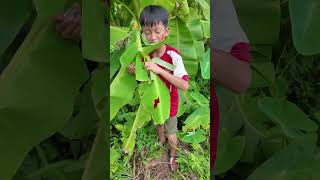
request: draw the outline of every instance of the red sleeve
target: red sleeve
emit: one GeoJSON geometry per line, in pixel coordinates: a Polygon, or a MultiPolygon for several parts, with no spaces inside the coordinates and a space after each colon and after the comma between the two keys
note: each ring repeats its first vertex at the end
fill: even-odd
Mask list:
{"type": "Polygon", "coordinates": [[[188,75],[183,75],[182,78],[183,80],[188,81],[189,79],[188,75]]]}
{"type": "Polygon", "coordinates": [[[230,54],[242,61],[248,62],[249,63],[251,62],[250,49],[250,45],[249,43],[241,42],[236,44],[232,47],[232,48],[230,52],[230,54]]]}

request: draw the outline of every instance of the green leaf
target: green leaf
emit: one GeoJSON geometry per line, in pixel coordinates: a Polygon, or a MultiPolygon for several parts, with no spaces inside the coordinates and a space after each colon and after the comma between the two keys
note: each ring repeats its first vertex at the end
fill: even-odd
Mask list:
{"type": "Polygon", "coordinates": [[[246,162],[250,162],[252,163],[258,161],[259,155],[261,156],[261,153],[259,153],[259,143],[261,139],[269,140],[276,137],[282,137],[283,135],[281,128],[277,126],[273,123],[271,121],[264,113],[260,112],[258,107],[257,102],[260,98],[255,98],[249,97],[245,99],[237,97],[237,104],[239,107],[241,113],[242,119],[245,123],[245,125],[243,129],[243,133],[245,137],[246,143],[244,151],[241,157],[241,161],[246,162]]]}
{"type": "Polygon", "coordinates": [[[205,79],[210,79],[210,49],[208,49],[203,58],[200,62],[201,72],[202,78],[205,79]]]}
{"type": "Polygon", "coordinates": [[[2,2],[0,9],[0,40],[1,38],[0,45],[0,57],[14,39],[18,33],[19,31],[30,17],[32,10],[32,1],[30,0],[26,0],[20,1],[14,0],[16,1],[6,1],[2,2]]]}
{"type": "Polygon", "coordinates": [[[174,0],[140,0],[140,10],[139,14],[140,14],[144,7],[148,5],[158,5],[164,7],[169,13],[170,14],[174,9],[176,1],[174,0]]]}
{"type": "Polygon", "coordinates": [[[70,139],[80,139],[83,137],[88,136],[96,131],[97,125],[99,118],[97,114],[91,93],[90,86],[86,85],[83,90],[83,92],[76,97],[75,106],[75,116],[70,117],[69,121],[66,123],[63,129],[59,131],[62,135],[70,139]]]}
{"type": "Polygon", "coordinates": [[[134,35],[129,44],[127,48],[121,56],[120,59],[121,68],[114,80],[112,82],[110,86],[110,104],[112,104],[112,106],[110,106],[110,120],[112,120],[113,119],[120,108],[129,103],[129,102],[133,97],[134,92],[137,86],[137,83],[134,75],[129,74],[127,69],[129,65],[135,58],[138,52],[137,51],[138,48],[141,44],[140,39],[140,35],[138,31],[133,31],[134,35]]]}
{"type": "Polygon", "coordinates": [[[202,106],[197,109],[190,115],[188,117],[185,121],[184,124],[185,124],[182,129],[183,129],[183,132],[185,132],[189,130],[194,130],[201,127],[205,129],[209,128],[210,120],[210,110],[208,105],[206,106],[202,106]]]}
{"type": "MultiPolygon", "coordinates": [[[[260,112],[260,111],[257,107],[257,99],[249,96],[248,98],[236,95],[230,91],[219,86],[217,86],[216,89],[217,95],[219,98],[219,111],[222,115],[220,121],[221,122],[220,127],[225,128],[233,134],[238,134],[240,130],[245,137],[246,144],[242,155],[241,156],[241,160],[247,162],[256,162],[260,154],[258,149],[257,144],[261,138],[271,138],[271,127],[275,126],[265,114],[260,112]]],[[[284,133],[280,133],[277,135],[281,135],[284,133]]]]}
{"type": "Polygon", "coordinates": [[[206,38],[210,38],[210,21],[205,21],[201,20],[200,23],[201,21],[201,26],[203,30],[203,37],[206,38]]]}
{"type": "Polygon", "coordinates": [[[210,7],[209,3],[205,0],[195,0],[195,4],[196,3],[201,7],[202,13],[204,17],[206,20],[210,20],[210,7]]]}
{"type": "Polygon", "coordinates": [[[295,0],[289,0],[289,7],[290,17],[292,28],[292,38],[295,46],[298,52],[306,56],[308,55],[312,55],[320,53],[320,36],[318,32],[320,31],[320,25],[318,19],[320,15],[320,1],[316,0],[307,0],[303,1],[295,0]]]}
{"type": "Polygon", "coordinates": [[[315,148],[317,139],[315,134],[309,134],[299,138],[299,140],[290,144],[287,148],[279,152],[278,152],[259,167],[248,177],[248,180],[254,180],[258,179],[263,180],[277,179],[286,180],[297,180],[306,179],[315,180],[320,178],[320,174],[319,170],[320,166],[319,156],[314,156],[313,152],[315,148]]]}
{"type": "MultiPolygon", "coordinates": [[[[147,46],[141,48],[143,49],[138,49],[141,54],[146,55],[147,55],[152,52],[156,49],[163,45],[163,44],[167,42],[167,40],[163,40],[163,41],[156,43],[152,43],[147,45],[147,46]]],[[[139,44],[138,48],[140,46],[139,44]]],[[[139,43],[141,44],[140,41],[139,43]]]]}
{"type": "Polygon", "coordinates": [[[149,81],[148,73],[143,61],[143,59],[141,55],[137,55],[136,58],[136,66],[135,70],[136,80],[141,81],[149,81]]]}
{"type": "Polygon", "coordinates": [[[202,40],[203,38],[203,30],[201,24],[200,19],[195,10],[196,9],[190,8],[190,14],[189,16],[187,25],[189,29],[192,34],[193,39],[196,41],[202,40]]]}
{"type": "Polygon", "coordinates": [[[117,161],[119,160],[120,156],[121,156],[119,152],[113,148],[111,148],[110,151],[110,171],[113,173],[117,171],[118,167],[118,163],[117,161]]]}
{"type": "Polygon", "coordinates": [[[283,130],[288,137],[294,137],[299,136],[307,132],[313,132],[317,130],[318,128],[316,123],[309,119],[305,113],[298,107],[294,104],[286,100],[279,99],[275,98],[263,98],[258,102],[258,106],[263,113],[264,113],[272,120],[276,123],[280,125],[283,130]]]}
{"type": "Polygon", "coordinates": [[[93,146],[90,152],[89,158],[86,161],[85,171],[84,172],[82,176],[81,180],[106,179],[107,179],[107,175],[106,170],[108,167],[109,162],[107,162],[107,149],[109,149],[107,145],[106,136],[107,128],[104,120],[102,120],[99,128],[95,138],[93,146]]]}
{"type": "Polygon", "coordinates": [[[270,62],[254,62],[251,64],[252,70],[252,82],[250,86],[251,88],[264,87],[268,86],[270,84],[274,81],[275,75],[275,70],[273,64],[270,62]]]}
{"type": "MultiPolygon", "coordinates": [[[[23,162],[19,168],[19,169],[12,179],[13,180],[28,180],[28,178],[26,176],[31,172],[36,171],[40,168],[39,165],[39,160],[37,156],[33,156],[29,154],[25,157],[25,158],[23,162]]],[[[33,179],[36,180],[41,180],[41,177],[39,176],[34,176],[33,179]]]]}
{"type": "Polygon", "coordinates": [[[107,62],[107,48],[108,32],[107,25],[105,24],[104,13],[108,10],[104,8],[102,1],[98,0],[82,0],[82,53],[85,58],[94,61],[103,62],[107,62]]]}
{"type": "Polygon", "coordinates": [[[281,13],[280,4],[280,0],[271,0],[273,1],[266,0],[262,0],[258,1],[254,0],[235,0],[235,6],[237,10],[237,13],[239,17],[240,23],[242,27],[248,36],[249,39],[252,44],[273,44],[277,41],[279,37],[280,27],[280,17],[281,13]],[[264,30],[267,29],[267,31],[264,30]]]}
{"type": "Polygon", "coordinates": [[[0,179],[5,180],[11,179],[17,169],[25,156],[32,148],[64,126],[72,112],[74,99],[83,83],[88,79],[89,75],[78,47],[75,43],[63,40],[60,35],[56,32],[51,18],[64,11],[64,0],[59,0],[54,2],[46,0],[34,0],[38,15],[27,38],[20,47],[10,63],[0,76],[0,125],[3,129],[0,133],[0,147],[2,150],[0,157],[0,166],[3,171],[0,175],[0,179]]]}
{"type": "Polygon", "coordinates": [[[36,177],[41,176],[50,179],[59,178],[63,177],[64,179],[73,180],[80,179],[85,165],[85,163],[82,157],[78,160],[63,160],[53,163],[51,163],[31,173],[29,171],[28,174],[24,177],[28,180],[29,179],[33,179],[36,177]]]}
{"type": "Polygon", "coordinates": [[[123,39],[128,36],[129,30],[128,28],[119,27],[111,26],[110,27],[110,45],[114,45],[115,44],[119,41],[123,39]]]}
{"type": "Polygon", "coordinates": [[[110,79],[111,81],[118,70],[119,72],[120,66],[120,58],[122,54],[124,51],[124,49],[119,49],[121,50],[117,50],[113,52],[110,56],[110,79]]]}
{"type": "Polygon", "coordinates": [[[114,118],[119,109],[128,103],[133,97],[134,92],[137,86],[137,83],[135,79],[135,76],[128,73],[126,65],[120,69],[120,71],[116,77],[112,82],[110,86],[110,104],[113,106],[110,106],[110,121],[114,118]]]}
{"type": "Polygon", "coordinates": [[[253,88],[261,87],[265,87],[273,83],[275,78],[275,69],[273,63],[271,62],[272,54],[272,46],[268,45],[254,45],[251,52],[253,61],[252,61],[251,65],[252,69],[252,81],[250,87],[253,88]]]}
{"type": "Polygon", "coordinates": [[[121,156],[119,152],[118,154],[118,150],[117,152],[114,148],[111,148],[110,151],[110,163],[112,164],[117,161],[120,156],[121,156]]]}
{"type": "Polygon", "coordinates": [[[109,87],[107,78],[108,66],[104,66],[103,68],[98,68],[94,70],[91,74],[91,81],[90,79],[91,85],[91,89],[93,101],[95,106],[99,104],[100,102],[104,100],[104,99],[107,95],[109,90],[109,87]]]}
{"type": "MultiPolygon", "coordinates": [[[[269,159],[271,156],[278,152],[282,150],[287,146],[284,142],[286,141],[286,137],[281,135],[278,135],[274,138],[269,138],[261,139],[260,146],[262,150],[264,156],[269,159]]],[[[276,128],[275,132],[276,131],[280,131],[282,132],[281,128],[276,128]]]]}
{"type": "Polygon", "coordinates": [[[188,15],[189,14],[189,10],[188,1],[186,0],[180,0],[178,1],[179,5],[179,11],[180,13],[183,17],[188,15]]]}
{"type": "Polygon", "coordinates": [[[200,129],[194,132],[190,132],[184,133],[178,132],[181,133],[179,139],[184,142],[187,143],[200,143],[206,140],[207,138],[204,136],[205,132],[203,129],[200,129]]]}
{"type": "Polygon", "coordinates": [[[130,134],[128,138],[124,143],[124,151],[129,153],[130,157],[132,155],[135,144],[136,134],[137,129],[142,128],[145,123],[151,120],[151,117],[149,113],[144,109],[142,105],[140,105],[136,115],[136,117],[130,131],[130,134]]]}
{"type": "Polygon", "coordinates": [[[270,87],[269,85],[270,93],[271,93],[273,97],[278,98],[285,98],[286,96],[286,94],[288,90],[288,85],[285,79],[281,77],[279,77],[279,79],[278,77],[270,87]]]}
{"type": "Polygon", "coordinates": [[[224,115],[220,117],[220,126],[227,129],[233,133],[233,134],[237,133],[244,124],[245,122],[244,118],[245,118],[241,112],[241,107],[238,102],[237,97],[233,92],[228,89],[222,87],[216,84],[215,89],[216,93],[219,98],[219,114],[224,114],[224,115]]]}
{"type": "Polygon", "coordinates": [[[207,99],[203,94],[199,93],[201,92],[196,92],[193,91],[189,92],[190,96],[196,101],[198,105],[203,106],[207,106],[209,103],[208,97],[207,99]]]}
{"type": "MultiPolygon", "coordinates": [[[[139,48],[139,43],[141,44],[137,38],[136,40],[136,36],[133,36],[133,37],[129,43],[128,47],[126,49],[122,55],[121,55],[120,59],[120,63],[122,67],[126,67],[135,59],[137,52],[138,46],[139,48]]],[[[133,32],[136,34],[139,32],[133,32]]]]}
{"type": "Polygon", "coordinates": [[[178,107],[178,111],[176,116],[179,117],[183,115],[186,111],[187,110],[187,106],[185,102],[186,102],[185,98],[183,97],[185,93],[185,92],[180,91],[182,90],[178,90],[179,97],[178,100],[179,98],[178,107]]]}
{"type": "Polygon", "coordinates": [[[177,17],[169,21],[170,33],[168,37],[168,44],[177,49],[182,55],[182,56],[186,70],[191,77],[196,76],[198,68],[198,65],[197,58],[194,46],[192,35],[185,23],[185,22],[178,17],[177,17]]]}
{"type": "Polygon", "coordinates": [[[139,92],[141,99],[141,103],[144,109],[152,115],[152,119],[154,120],[155,124],[162,124],[169,118],[170,110],[170,97],[169,90],[167,87],[160,78],[156,75],[154,80],[152,80],[151,84],[145,83],[147,82],[141,83],[141,84],[139,88],[139,92]]]}
{"type": "Polygon", "coordinates": [[[202,41],[194,41],[195,50],[196,50],[197,59],[201,64],[201,60],[202,62],[204,55],[205,57],[205,51],[204,42],[202,41]]]}
{"type": "Polygon", "coordinates": [[[239,160],[244,148],[245,142],[245,141],[244,137],[240,136],[232,136],[230,132],[227,129],[223,128],[219,130],[218,141],[218,145],[216,159],[216,163],[214,173],[216,175],[221,174],[227,171],[233,167],[238,160],[239,160]]]}

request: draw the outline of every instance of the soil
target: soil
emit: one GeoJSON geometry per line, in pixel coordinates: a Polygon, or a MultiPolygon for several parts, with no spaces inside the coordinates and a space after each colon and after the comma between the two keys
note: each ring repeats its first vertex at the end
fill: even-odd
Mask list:
{"type": "MultiPolygon", "coordinates": [[[[139,154],[137,150],[136,150],[133,155],[134,157],[132,163],[135,164],[134,169],[134,175],[132,179],[135,180],[169,180],[173,179],[173,174],[177,174],[170,170],[169,163],[169,147],[168,143],[165,143],[164,151],[161,155],[160,158],[152,158],[148,161],[143,163],[142,159],[144,159],[149,156],[150,157],[149,151],[147,148],[143,149],[139,154]]],[[[186,175],[187,179],[196,180],[199,178],[193,174],[188,174],[190,175],[186,175]]],[[[186,145],[182,145],[182,150],[186,153],[190,150],[190,146],[186,145]]]]}
{"type": "Polygon", "coordinates": [[[139,155],[136,150],[135,152],[133,160],[135,164],[135,172],[133,180],[150,180],[148,179],[157,180],[170,180],[170,176],[171,172],[169,165],[168,148],[166,147],[164,148],[166,149],[158,159],[154,158],[152,158],[148,161],[149,162],[145,164],[140,160],[146,158],[148,153],[150,157],[150,155],[148,149],[143,149],[139,155]]]}

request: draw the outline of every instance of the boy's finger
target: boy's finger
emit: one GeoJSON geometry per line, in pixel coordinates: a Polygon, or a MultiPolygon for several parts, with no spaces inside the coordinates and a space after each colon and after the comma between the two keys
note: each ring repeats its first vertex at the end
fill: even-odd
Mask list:
{"type": "Polygon", "coordinates": [[[74,31],[77,27],[78,25],[74,23],[69,24],[67,27],[66,27],[62,33],[63,37],[68,38],[70,38],[71,40],[74,31]]]}
{"type": "Polygon", "coordinates": [[[71,37],[72,35],[72,39],[76,40],[80,40],[81,38],[81,27],[79,24],[74,30],[74,32],[73,30],[71,37]]]}
{"type": "Polygon", "coordinates": [[[67,10],[63,17],[63,21],[59,24],[61,29],[65,29],[68,25],[72,23],[74,18],[76,14],[76,13],[75,9],[74,9],[70,8],[72,9],[67,10]]]}
{"type": "Polygon", "coordinates": [[[81,25],[81,17],[80,13],[76,13],[73,19],[72,18],[72,22],[76,24],[81,25]]]}

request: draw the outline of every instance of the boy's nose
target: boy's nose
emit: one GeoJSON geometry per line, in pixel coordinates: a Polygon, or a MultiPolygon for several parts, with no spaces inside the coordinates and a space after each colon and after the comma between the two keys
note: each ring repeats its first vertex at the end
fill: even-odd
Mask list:
{"type": "Polygon", "coordinates": [[[151,38],[154,40],[156,39],[155,33],[154,35],[153,33],[151,38]]]}

